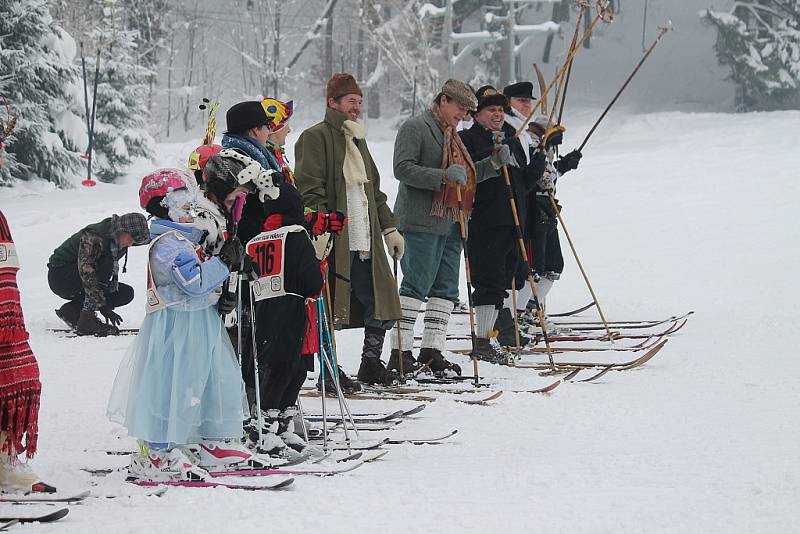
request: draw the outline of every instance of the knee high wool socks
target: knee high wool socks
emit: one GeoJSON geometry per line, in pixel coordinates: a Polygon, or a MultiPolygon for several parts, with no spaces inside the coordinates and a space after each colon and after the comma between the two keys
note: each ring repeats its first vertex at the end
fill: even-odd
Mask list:
{"type": "Polygon", "coordinates": [[[432,348],[442,352],[445,348],[446,335],[450,316],[454,307],[454,302],[436,297],[433,297],[428,300],[424,317],[424,329],[421,348],[432,348]]]}
{"type": "Polygon", "coordinates": [[[401,311],[402,315],[399,321],[400,337],[400,342],[398,345],[398,338],[396,328],[389,334],[391,341],[391,347],[394,349],[400,349],[402,345],[402,351],[411,351],[413,347],[414,337],[414,326],[421,307],[423,303],[419,300],[406,296],[400,296],[401,311]]]}

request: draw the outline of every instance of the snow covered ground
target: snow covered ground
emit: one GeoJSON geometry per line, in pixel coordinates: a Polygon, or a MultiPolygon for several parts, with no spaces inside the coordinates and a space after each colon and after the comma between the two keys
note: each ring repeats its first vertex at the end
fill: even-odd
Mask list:
{"type": "MultiPolygon", "coordinates": [[[[668,113],[609,117],[585,150],[580,169],[563,178],[559,191],[565,218],[608,319],[649,319],[695,310],[695,315],[653,361],[635,371],[608,374],[594,384],[565,384],[548,396],[507,392],[491,407],[467,406],[442,397],[392,433],[413,436],[459,428],[458,436],[438,446],[393,445],[385,458],[346,475],[325,479],[301,478],[286,492],[172,489],[162,498],[89,499],[56,526],[37,528],[62,532],[242,532],[260,530],[415,532],[793,532],[797,527],[800,478],[797,418],[800,406],[796,377],[800,371],[798,323],[800,244],[797,134],[800,112],[735,115],[668,113]]],[[[61,326],[52,311],[61,303],[47,288],[45,263],[53,248],[80,227],[111,214],[137,210],[138,178],[152,167],[142,163],[123,184],[59,191],[39,183],[0,190],[0,204],[10,223],[22,265],[19,280],[32,346],[40,361],[43,385],[40,451],[33,463],[39,475],[62,488],[83,488],[98,481],[97,493],[112,491],[114,484],[90,476],[80,468],[120,465],[124,460],[97,451],[134,446],[103,414],[117,367],[131,339],[59,339],[45,329],[61,326]]],[[[562,236],[568,268],[551,295],[550,311],[570,310],[591,300],[562,236]]],[[[121,310],[126,326],[137,326],[143,317],[144,249],[132,249],[124,282],[136,285],[137,301],[121,310]]],[[[481,366],[481,372],[500,389],[537,388],[551,382],[534,371],[481,366]]],[[[391,175],[392,131],[371,132],[371,148],[383,173],[384,188],[393,199],[397,186],[391,175]]],[[[361,332],[339,333],[340,357],[347,371],[357,370],[361,332]]],[[[183,165],[192,144],[160,146],[159,166],[183,165]]],[[[569,126],[566,149],[576,146],[595,116],[586,114],[569,126]]],[[[415,403],[352,401],[353,410],[397,410],[415,403]]],[[[320,410],[317,399],[305,399],[305,409],[320,410]]],[[[466,356],[452,355],[466,370],[471,368],[466,356]]],[[[462,315],[453,331],[468,332],[462,315]]]]}

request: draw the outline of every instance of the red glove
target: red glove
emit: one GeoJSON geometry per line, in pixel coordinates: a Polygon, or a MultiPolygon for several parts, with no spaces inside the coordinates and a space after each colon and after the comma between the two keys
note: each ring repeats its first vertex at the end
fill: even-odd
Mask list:
{"type": "Polygon", "coordinates": [[[313,211],[305,214],[306,228],[312,236],[316,237],[328,231],[328,219],[326,214],[317,211],[313,211]]]}
{"type": "Polygon", "coordinates": [[[340,235],[342,231],[344,226],[347,222],[347,218],[344,213],[338,211],[334,211],[327,214],[328,220],[328,231],[333,234],[340,235]]]}

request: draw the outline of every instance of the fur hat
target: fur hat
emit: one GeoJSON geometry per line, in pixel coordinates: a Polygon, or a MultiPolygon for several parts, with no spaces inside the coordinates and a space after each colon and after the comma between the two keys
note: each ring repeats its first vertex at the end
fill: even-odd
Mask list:
{"type": "Polygon", "coordinates": [[[448,79],[444,84],[441,90],[441,93],[454,100],[471,112],[476,111],[478,103],[472,88],[464,82],[453,79],[448,79]]]}
{"type": "Polygon", "coordinates": [[[503,90],[503,94],[509,98],[514,97],[536,99],[533,95],[533,84],[529,80],[508,85],[503,90]]]}
{"type": "Polygon", "coordinates": [[[476,93],[477,100],[478,102],[476,111],[479,111],[484,108],[490,106],[501,106],[505,110],[508,105],[508,101],[505,95],[498,92],[492,85],[485,85],[478,89],[476,93]]]}
{"type": "Polygon", "coordinates": [[[272,119],[268,117],[264,107],[260,101],[243,101],[232,106],[226,113],[227,133],[235,134],[242,133],[252,128],[270,124],[272,119]]]}
{"type": "Polygon", "coordinates": [[[356,94],[360,96],[364,96],[358,84],[355,79],[351,74],[342,72],[343,73],[336,73],[328,80],[326,88],[326,99],[336,99],[349,94],[356,94]]]}

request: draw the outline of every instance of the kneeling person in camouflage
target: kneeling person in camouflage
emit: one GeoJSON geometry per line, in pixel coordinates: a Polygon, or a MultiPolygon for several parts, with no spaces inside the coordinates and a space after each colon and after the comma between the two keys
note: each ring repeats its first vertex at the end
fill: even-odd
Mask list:
{"type": "Polygon", "coordinates": [[[97,223],[90,224],[74,234],[58,247],[50,257],[48,263],[48,283],[53,293],[69,301],[56,310],[56,314],[80,335],[114,335],[119,333],[118,327],[123,318],[113,310],[132,301],[134,295],[133,287],[118,282],[119,260],[124,257],[127,264],[127,247],[147,244],[151,240],[146,219],[142,214],[129,213],[121,216],[113,215],[97,223]],[[103,315],[107,322],[101,322],[96,315],[97,310],[103,315]]]}

